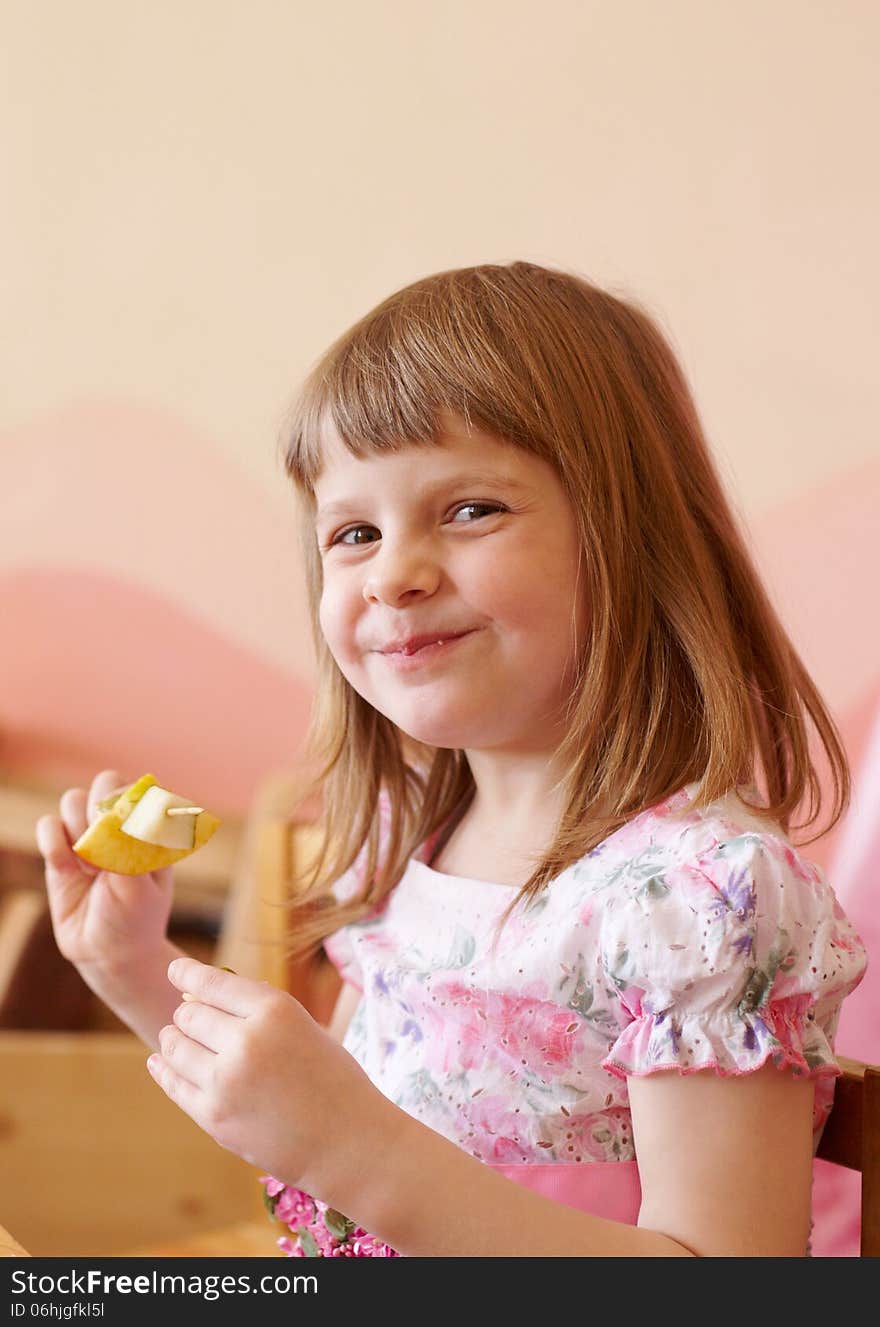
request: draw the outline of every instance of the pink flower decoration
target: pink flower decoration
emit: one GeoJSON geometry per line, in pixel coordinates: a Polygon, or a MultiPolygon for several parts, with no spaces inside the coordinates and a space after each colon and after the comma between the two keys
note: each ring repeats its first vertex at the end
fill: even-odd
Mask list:
{"type": "Polygon", "coordinates": [[[260,1181],[266,1186],[267,1196],[275,1201],[268,1204],[273,1217],[286,1223],[294,1238],[283,1236],[276,1241],[278,1247],[289,1257],[399,1257],[396,1251],[347,1219],[344,1215],[329,1208],[328,1204],[298,1189],[287,1186],[273,1177],[263,1176],[260,1181]]]}
{"type": "Polygon", "coordinates": [[[468,1142],[467,1133],[472,1132],[475,1138],[480,1140],[480,1151],[482,1159],[501,1164],[522,1162],[532,1142],[526,1140],[529,1134],[529,1129],[522,1116],[510,1110],[504,1097],[492,1095],[483,1095],[460,1105],[457,1112],[458,1132],[463,1142],[468,1142]]]}
{"type": "Polygon", "coordinates": [[[287,1188],[282,1190],[275,1208],[275,1215],[277,1219],[292,1228],[306,1225],[315,1219],[316,1213],[314,1200],[307,1194],[297,1189],[287,1188]]]}
{"type": "Polygon", "coordinates": [[[428,1067],[441,1073],[455,1066],[465,1069],[484,1064],[489,1060],[501,1064],[522,1065],[543,1076],[548,1066],[564,1067],[571,1063],[576,1038],[582,1027],[580,1016],[545,999],[495,992],[476,992],[463,987],[459,981],[438,981],[430,987],[436,1003],[426,1002],[421,1011],[427,1030],[428,1067]]]}
{"type": "Polygon", "coordinates": [[[339,1242],[333,1238],[321,1219],[312,1223],[308,1227],[322,1256],[333,1256],[333,1252],[339,1242]]]}

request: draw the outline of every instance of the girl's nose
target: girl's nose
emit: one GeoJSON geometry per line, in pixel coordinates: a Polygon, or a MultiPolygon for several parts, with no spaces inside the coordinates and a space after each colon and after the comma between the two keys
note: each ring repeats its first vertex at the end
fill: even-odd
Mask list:
{"type": "Polygon", "coordinates": [[[425,547],[403,550],[386,544],[372,561],[363,586],[363,597],[369,601],[377,600],[385,603],[396,604],[415,594],[430,594],[435,590],[440,578],[440,569],[436,560],[425,547]]]}

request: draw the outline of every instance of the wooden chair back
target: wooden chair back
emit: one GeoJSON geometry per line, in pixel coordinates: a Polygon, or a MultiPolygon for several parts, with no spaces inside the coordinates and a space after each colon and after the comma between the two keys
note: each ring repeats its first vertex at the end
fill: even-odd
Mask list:
{"type": "Polygon", "coordinates": [[[861,1220],[860,1255],[868,1257],[880,1256],[880,1066],[838,1055],[838,1061],[844,1073],[835,1080],[835,1096],[832,1110],[823,1132],[817,1152],[819,1158],[861,1173],[861,1220]]]}
{"type": "Polygon", "coordinates": [[[295,897],[320,844],[316,806],[301,799],[302,777],[283,775],[266,780],[257,793],[246,829],[238,874],[230,894],[217,947],[215,962],[246,976],[264,980],[293,994],[319,1023],[328,1024],[342,984],[340,976],[322,950],[309,958],[292,961],[289,956],[290,919],[289,902],[295,897]]]}

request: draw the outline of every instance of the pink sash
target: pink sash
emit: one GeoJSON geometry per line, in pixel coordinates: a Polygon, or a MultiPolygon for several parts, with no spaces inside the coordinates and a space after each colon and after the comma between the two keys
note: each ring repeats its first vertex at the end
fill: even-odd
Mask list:
{"type": "Polygon", "coordinates": [[[486,1163],[506,1177],[553,1201],[606,1219],[633,1225],[637,1224],[641,1201],[641,1190],[637,1162],[633,1160],[624,1162],[609,1162],[533,1164],[529,1163],[505,1164],[486,1163]]]}

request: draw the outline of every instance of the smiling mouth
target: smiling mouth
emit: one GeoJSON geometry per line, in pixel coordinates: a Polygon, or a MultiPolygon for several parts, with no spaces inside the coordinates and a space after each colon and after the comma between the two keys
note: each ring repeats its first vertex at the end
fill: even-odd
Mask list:
{"type": "Polygon", "coordinates": [[[426,641],[419,645],[415,646],[404,646],[401,650],[390,651],[393,653],[401,653],[408,656],[418,653],[425,649],[443,645],[450,641],[459,639],[467,633],[461,632],[438,638],[432,641],[426,641]]]}
{"type": "Polygon", "coordinates": [[[414,650],[402,650],[383,652],[382,657],[399,670],[418,666],[449,651],[459,642],[474,634],[473,630],[439,639],[434,642],[427,643],[414,650]]]}
{"type": "Polygon", "coordinates": [[[476,629],[466,629],[462,631],[454,631],[434,637],[426,635],[413,637],[411,641],[388,647],[378,652],[385,654],[400,654],[411,655],[431,646],[444,644],[448,641],[459,639],[476,629]]]}

